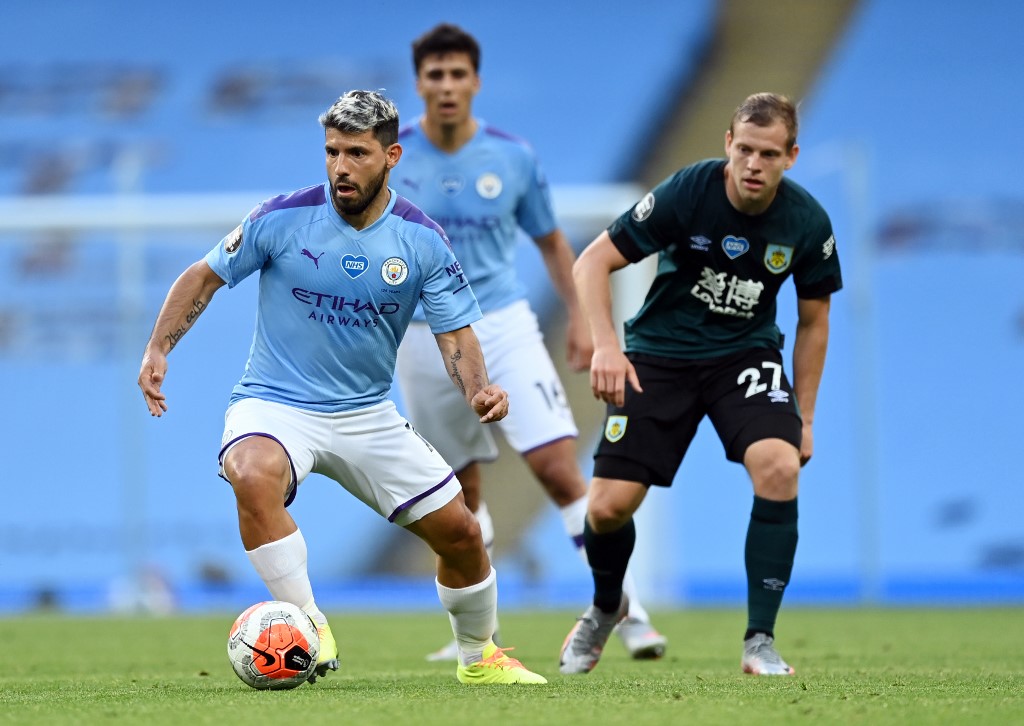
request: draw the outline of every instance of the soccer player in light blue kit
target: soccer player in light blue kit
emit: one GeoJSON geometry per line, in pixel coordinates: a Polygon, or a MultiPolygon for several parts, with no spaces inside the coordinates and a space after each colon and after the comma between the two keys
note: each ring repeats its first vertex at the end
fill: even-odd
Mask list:
{"type": "MultiPolygon", "coordinates": [[[[412,43],[418,91],[426,106],[423,117],[399,133],[406,154],[395,176],[395,186],[445,228],[482,309],[484,319],[474,324],[493,380],[507,390],[515,404],[500,426],[508,443],[519,452],[559,510],[567,533],[584,560],[583,535],[587,486],[578,465],[575,442],[578,433],[562,386],[521,283],[514,271],[518,229],[525,231],[538,245],[549,276],[567,311],[568,364],[577,371],[587,368],[593,347],[578,308],[571,271],[575,255],[555,219],[547,184],[532,149],[525,143],[472,116],[472,101],[480,87],[480,48],[474,37],[455,25],[440,24],[412,43]]],[[[491,516],[480,496],[480,464],[498,457],[493,437],[467,410],[450,384],[442,367],[425,365],[435,344],[422,312],[418,313],[398,353],[398,376],[410,420],[455,468],[468,504],[480,521],[485,543],[492,545],[494,528],[491,516]]],[[[630,611],[616,631],[634,658],[656,658],[664,653],[667,640],[653,628],[629,577],[630,611]]],[[[433,661],[457,657],[454,642],[427,657],[433,661]]]]}
{"type": "Polygon", "coordinates": [[[161,387],[167,371],[167,356],[225,284],[232,288],[251,273],[260,272],[258,312],[254,340],[244,374],[230,396],[219,460],[221,475],[230,482],[236,495],[241,539],[251,561],[273,597],[302,607],[317,624],[322,648],[315,678],[338,666],[338,647],[324,616],[315,603],[307,569],[307,548],[300,530],[286,509],[304,478],[312,471],[333,479],[379,514],[422,538],[437,555],[437,594],[449,614],[459,651],[458,679],[464,683],[546,683],[545,679],[503,653],[493,642],[497,608],[496,579],[476,521],[466,504],[451,466],[413,430],[388,398],[397,350],[417,304],[422,306],[451,380],[480,423],[498,421],[508,413],[508,396],[500,386],[488,383],[482,351],[470,325],[481,313],[441,227],[388,187],[389,174],[401,158],[397,110],[391,102],[376,92],[350,91],[319,117],[325,132],[327,183],[266,200],[204,258],[190,266],[170,288],[145,351],[138,383],[154,417],[168,410],[161,387]]]}

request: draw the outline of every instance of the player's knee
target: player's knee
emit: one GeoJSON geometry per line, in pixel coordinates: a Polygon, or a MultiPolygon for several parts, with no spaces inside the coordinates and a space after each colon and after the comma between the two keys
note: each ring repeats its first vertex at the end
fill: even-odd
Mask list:
{"type": "Polygon", "coordinates": [[[455,530],[455,540],[461,545],[471,546],[477,540],[481,539],[481,528],[479,522],[476,517],[471,515],[462,519],[460,524],[455,530]]]}
{"type": "Polygon", "coordinates": [[[632,517],[632,511],[622,503],[610,498],[592,498],[589,503],[587,516],[592,530],[598,533],[605,533],[619,529],[632,517]]]}
{"type": "Polygon", "coordinates": [[[755,483],[755,491],[760,497],[779,501],[791,500],[797,495],[798,481],[800,468],[798,456],[785,455],[773,457],[760,463],[757,471],[751,473],[755,483]]]}
{"type": "Polygon", "coordinates": [[[480,526],[476,518],[466,510],[468,515],[448,523],[444,530],[442,537],[433,538],[430,543],[436,554],[444,558],[458,560],[475,555],[484,549],[480,526]]]}
{"type": "Polygon", "coordinates": [[[279,506],[283,505],[285,491],[287,487],[290,473],[279,467],[256,461],[250,457],[238,457],[230,462],[226,462],[225,473],[234,491],[239,507],[246,509],[259,509],[269,506],[279,506]]]}
{"type": "Polygon", "coordinates": [[[549,465],[541,471],[536,473],[539,480],[551,499],[559,506],[566,506],[586,495],[586,485],[577,467],[573,464],[559,462],[549,465]]]}
{"type": "Polygon", "coordinates": [[[575,460],[574,456],[527,456],[527,460],[534,475],[557,506],[566,506],[586,495],[586,483],[575,460]]]}

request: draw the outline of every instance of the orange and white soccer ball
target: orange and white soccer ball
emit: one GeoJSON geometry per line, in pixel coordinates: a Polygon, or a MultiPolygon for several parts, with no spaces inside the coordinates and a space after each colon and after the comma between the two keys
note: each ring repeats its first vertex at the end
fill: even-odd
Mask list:
{"type": "Polygon", "coordinates": [[[288,689],[297,687],[306,681],[316,668],[320,647],[316,626],[307,614],[297,606],[283,601],[267,601],[254,604],[239,615],[231,627],[227,644],[227,652],[233,670],[243,682],[255,689],[288,689]]]}

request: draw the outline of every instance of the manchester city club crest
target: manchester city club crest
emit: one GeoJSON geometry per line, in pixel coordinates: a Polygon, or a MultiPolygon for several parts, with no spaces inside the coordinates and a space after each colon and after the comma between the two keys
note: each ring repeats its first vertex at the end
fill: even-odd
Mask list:
{"type": "Polygon", "coordinates": [[[393,257],[386,260],[382,266],[381,271],[382,278],[388,285],[395,286],[399,285],[407,279],[409,270],[406,262],[402,259],[398,257],[393,257]]]}
{"type": "Polygon", "coordinates": [[[486,172],[479,177],[476,181],[475,187],[478,194],[485,199],[494,199],[500,195],[503,187],[502,181],[497,174],[490,172],[486,172]]]}
{"type": "Polygon", "coordinates": [[[607,440],[612,443],[618,442],[624,436],[626,429],[628,420],[628,416],[616,415],[608,416],[606,423],[604,435],[607,440]]]}
{"type": "Polygon", "coordinates": [[[771,244],[766,247],[764,259],[765,265],[768,270],[775,274],[779,274],[785,271],[791,264],[793,252],[793,247],[775,244],[771,244]]]}

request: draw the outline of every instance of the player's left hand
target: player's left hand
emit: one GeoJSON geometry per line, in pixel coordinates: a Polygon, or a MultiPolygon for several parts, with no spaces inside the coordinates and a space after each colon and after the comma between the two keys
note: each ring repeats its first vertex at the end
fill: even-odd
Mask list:
{"type": "Polygon", "coordinates": [[[143,359],[138,380],[138,384],[142,392],[147,406],[152,416],[161,417],[163,413],[167,411],[166,397],[161,388],[168,368],[166,356],[159,351],[147,350],[143,359]]]}
{"type": "Polygon", "coordinates": [[[489,384],[474,395],[470,403],[471,407],[480,417],[480,423],[489,423],[499,421],[507,415],[509,408],[508,393],[497,384],[489,384]]]}
{"type": "Polygon", "coordinates": [[[802,429],[802,437],[800,449],[800,464],[802,468],[812,457],[813,453],[813,430],[811,424],[805,423],[802,429]]]}

